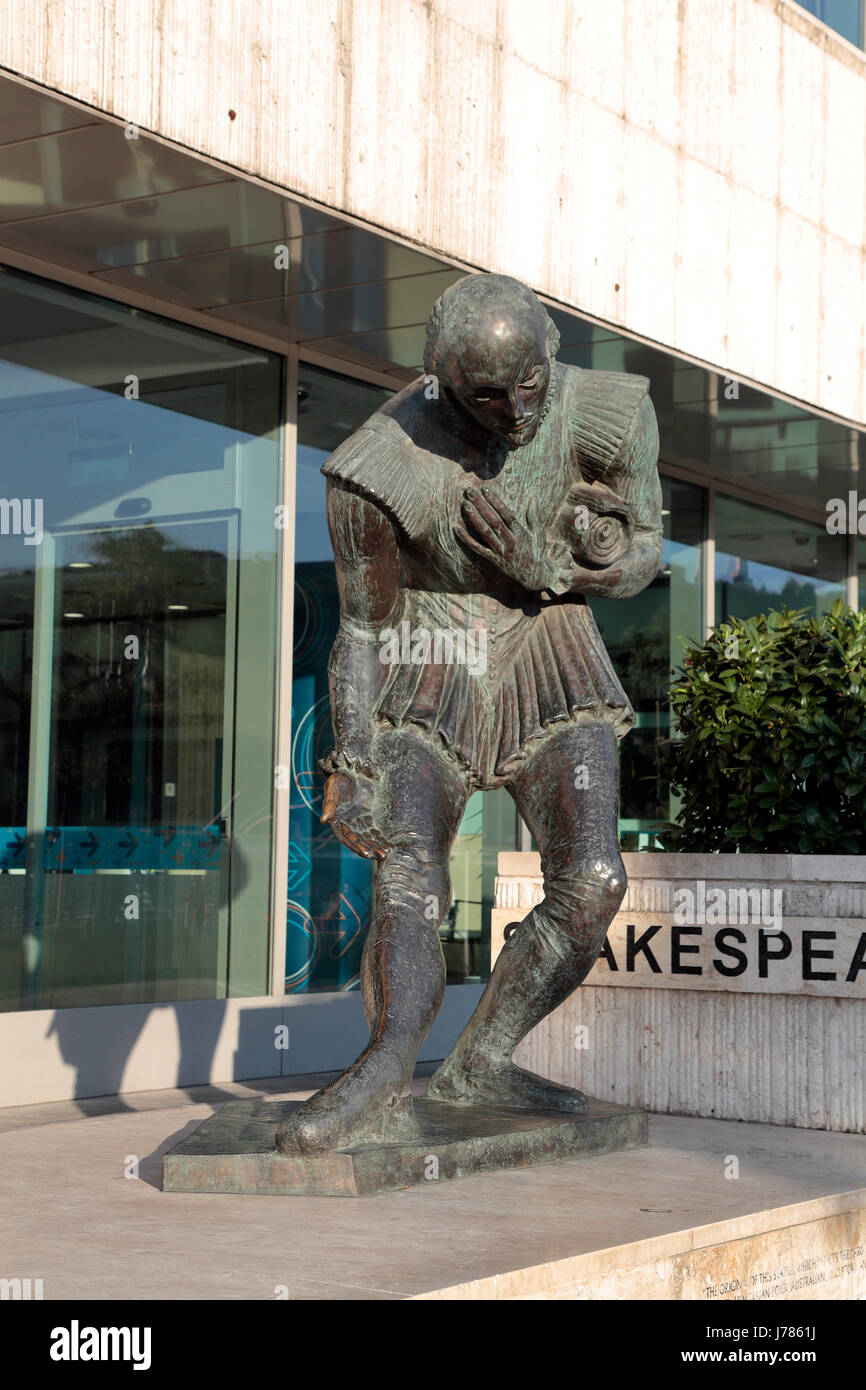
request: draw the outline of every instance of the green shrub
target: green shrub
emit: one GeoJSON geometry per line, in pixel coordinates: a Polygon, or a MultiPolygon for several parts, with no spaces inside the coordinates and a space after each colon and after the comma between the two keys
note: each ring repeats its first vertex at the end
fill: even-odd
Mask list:
{"type": "Polygon", "coordinates": [[[744,621],[734,619],[719,625],[704,645],[690,644],[669,698],[676,735],[662,749],[662,765],[674,791],[683,797],[676,828],[663,837],[666,847],[681,850],[795,853],[866,853],[866,612],[855,612],[840,601],[818,620],[786,609],[744,621]]]}

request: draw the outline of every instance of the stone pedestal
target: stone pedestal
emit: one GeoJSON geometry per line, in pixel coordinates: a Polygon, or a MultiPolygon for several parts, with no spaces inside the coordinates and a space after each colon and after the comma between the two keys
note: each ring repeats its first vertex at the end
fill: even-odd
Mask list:
{"type": "Polygon", "coordinates": [[[647,1143],[647,1116],[642,1110],[591,1100],[588,1114],[577,1115],[546,1111],[525,1112],[498,1106],[460,1106],[421,1099],[414,1102],[421,1129],[420,1137],[408,1143],[372,1145],[310,1157],[285,1156],[275,1149],[274,1130],[281,1119],[298,1107],[299,1102],[237,1101],[227,1104],[163,1157],[163,1190],[167,1192],[244,1193],[270,1195],[362,1196],[485,1172],[579,1158],[633,1148],[647,1143]]]}
{"type": "MultiPolygon", "coordinates": [[[[583,1092],[662,1112],[866,1134],[866,1053],[864,1025],[866,994],[866,857],[843,855],[705,854],[644,851],[624,854],[629,891],[607,934],[606,947],[580,988],[521,1042],[513,1058],[521,1067],[583,1092]]],[[[543,895],[540,860],[537,853],[501,852],[490,948],[494,962],[508,923],[522,920],[543,895]]]]}

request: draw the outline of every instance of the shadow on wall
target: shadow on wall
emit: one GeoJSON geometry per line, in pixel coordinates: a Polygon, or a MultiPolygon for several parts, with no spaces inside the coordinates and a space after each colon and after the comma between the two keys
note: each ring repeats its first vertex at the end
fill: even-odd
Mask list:
{"type": "Polygon", "coordinates": [[[50,847],[58,831],[22,842],[20,856],[28,872],[0,876],[0,973],[3,998],[16,998],[19,978],[24,999],[54,1004],[67,995],[63,1007],[24,1009],[16,1014],[26,1038],[19,1075],[8,1088],[0,1085],[0,1105],[79,1098],[83,1114],[105,1109],[85,1101],[132,1091],[210,1085],[212,1075],[223,1081],[283,1075],[286,1048],[278,1046],[283,1025],[281,1001],[213,998],[215,981],[226,972],[220,916],[246,885],[246,860],[235,844],[214,873],[187,874],[75,872],[54,867],[50,847]],[[199,998],[122,1002],[127,980],[141,992],[188,993],[199,998]],[[118,907],[118,893],[122,905],[133,897],[140,910],[128,921],[118,907]],[[39,931],[21,928],[28,922],[42,923],[39,931]],[[91,1004],[106,993],[111,1002],[91,1004]]]}
{"type": "MultiPolygon", "coordinates": [[[[6,1104],[53,1101],[74,1096],[83,1114],[100,1112],[99,1097],[170,1088],[190,1091],[203,1085],[218,1088],[221,1083],[342,1071],[356,1058],[370,1037],[358,992],[255,999],[204,1000],[159,1004],[66,1009],[30,1016],[49,1026],[40,1032],[42,1046],[25,1045],[29,1074],[18,1078],[15,1100],[0,1101],[6,1104]],[[53,1046],[58,1050],[66,1067],[59,1068],[53,1046]],[[70,1085],[69,1068],[75,1071],[70,1085]]],[[[418,1061],[437,1062],[445,1056],[470,1017],[484,988],[480,983],[450,986],[418,1061]]]]}
{"type": "MultiPolygon", "coordinates": [[[[282,1000],[205,1000],[146,1005],[108,1006],[54,1011],[44,1037],[53,1038],[64,1064],[76,1073],[71,1087],[67,1078],[62,1089],[73,1094],[83,1115],[100,1111],[97,1098],[141,1091],[171,1088],[191,1091],[203,1085],[218,1088],[220,1082],[268,1078],[344,1069],[355,1057],[369,1038],[359,995],[322,995],[282,1000]]],[[[119,1101],[116,1109],[133,1109],[119,1101]]]]}
{"type": "MultiPolygon", "coordinates": [[[[55,1012],[45,1037],[55,1037],[64,1064],[75,1069],[73,1093],[83,1114],[98,1113],[99,1105],[88,1105],[88,1099],[116,1095],[123,1091],[190,1087],[209,1083],[225,1016],[225,1001],[198,1001],[186,1003],[99,1007],[92,1009],[63,1009],[55,1012]],[[129,1064],[141,1039],[143,1052],[139,1067],[134,1067],[129,1084],[123,1085],[129,1064]],[[167,1080],[167,1063],[176,1056],[176,1081],[167,1080]],[[151,1064],[154,1075],[147,1076],[151,1064]]],[[[134,1109],[119,1099],[115,1108],[121,1111],[134,1109]]]]}
{"type": "MultiPolygon", "coordinates": [[[[49,1102],[74,1098],[83,1114],[105,1111],[104,1098],[148,1090],[218,1087],[220,1083],[343,1071],[357,1056],[370,1038],[359,990],[269,996],[190,999],[140,1003],[113,1003],[20,1011],[7,1016],[19,1059],[17,1070],[0,1077],[0,1106],[49,1102]]],[[[475,984],[451,986],[419,1060],[442,1060],[473,1011],[483,987],[475,984]]],[[[45,872],[16,878],[42,886],[44,896],[64,888],[64,903],[48,916],[52,936],[69,941],[69,927],[85,916],[70,910],[71,891],[96,875],[45,872]]],[[[0,935],[6,936],[16,983],[22,951],[21,912],[0,922],[0,935]]],[[[200,978],[202,996],[213,988],[213,974],[193,970],[184,974],[185,985],[200,978]]],[[[244,872],[239,864],[232,863],[232,896],[236,895],[244,872]]],[[[227,875],[220,874],[220,896],[225,901],[227,875]]],[[[12,875],[0,875],[0,882],[9,885],[12,875]]],[[[125,892],[136,876],[123,879],[125,892]]],[[[130,1110],[131,1106],[118,1102],[116,1108],[130,1110]]],[[[32,918],[47,920],[43,910],[32,918]]],[[[177,924],[170,935],[177,942],[177,924]]]]}

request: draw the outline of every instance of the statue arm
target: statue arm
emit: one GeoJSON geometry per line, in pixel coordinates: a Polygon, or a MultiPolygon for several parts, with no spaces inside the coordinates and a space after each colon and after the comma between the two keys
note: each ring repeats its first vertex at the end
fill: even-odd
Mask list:
{"type": "Polygon", "coordinates": [[[390,668],[380,660],[383,629],[396,624],[401,608],[399,549],[393,527],[387,516],[373,503],[328,480],[327,517],[334,552],[341,618],[328,669],[335,748],[323,764],[328,772],[351,768],[372,777],[373,714],[390,668]]]}
{"type": "Polygon", "coordinates": [[[662,490],[657,468],[659,444],[656,416],[650,398],[647,394],[641,401],[631,425],[616,458],[603,480],[632,511],[635,524],[632,542],[625,556],[607,569],[597,570],[575,565],[568,592],[578,592],[590,596],[621,598],[631,597],[645,589],[657,574],[661,564],[663,543],[662,490]]]}

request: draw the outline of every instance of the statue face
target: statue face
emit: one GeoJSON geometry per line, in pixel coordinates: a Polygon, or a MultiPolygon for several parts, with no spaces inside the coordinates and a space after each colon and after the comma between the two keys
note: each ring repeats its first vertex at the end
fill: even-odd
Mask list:
{"type": "Polygon", "coordinates": [[[451,367],[449,384],[452,392],[463,409],[489,433],[514,448],[531,442],[537,432],[550,382],[551,361],[543,325],[523,326],[519,329],[504,318],[495,319],[480,327],[471,348],[451,367]]]}

